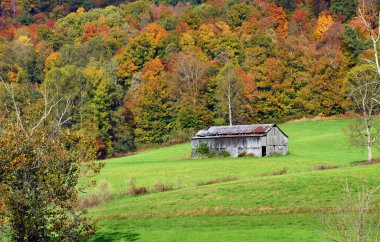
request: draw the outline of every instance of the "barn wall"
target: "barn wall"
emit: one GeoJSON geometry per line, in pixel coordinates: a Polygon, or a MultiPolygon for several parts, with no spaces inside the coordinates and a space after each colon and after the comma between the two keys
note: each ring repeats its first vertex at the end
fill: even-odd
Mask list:
{"type": "Polygon", "coordinates": [[[231,157],[238,157],[241,153],[251,154],[260,157],[261,155],[261,137],[221,137],[217,138],[201,138],[192,140],[192,153],[194,158],[198,158],[195,151],[197,146],[201,143],[207,143],[208,147],[212,150],[219,151],[226,150],[230,153],[231,157]]]}

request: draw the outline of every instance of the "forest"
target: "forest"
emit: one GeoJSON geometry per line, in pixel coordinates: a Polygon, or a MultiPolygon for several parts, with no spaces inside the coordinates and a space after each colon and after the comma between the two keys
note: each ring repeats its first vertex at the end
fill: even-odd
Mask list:
{"type": "MultiPolygon", "coordinates": [[[[128,1],[94,0],[79,1],[75,0],[38,1],[26,0],[1,0],[0,5],[0,76],[3,82],[13,84],[17,89],[15,100],[23,113],[33,112],[27,105],[41,98],[40,89],[48,90],[63,101],[58,104],[63,125],[90,135],[95,140],[98,158],[105,158],[132,151],[145,145],[181,142],[188,139],[197,129],[213,125],[241,124],[277,122],[308,116],[328,116],[348,113],[352,104],[345,96],[346,75],[352,68],[373,56],[369,35],[357,16],[357,2],[350,0],[256,0],[252,1],[236,0],[198,0],[182,1],[174,0],[128,1]]],[[[378,0],[365,1],[366,14],[373,28],[377,23],[377,16],[380,5],[378,0]]],[[[5,117],[12,112],[12,101],[5,90],[0,90],[0,110],[7,110],[1,115],[5,117]]]]}

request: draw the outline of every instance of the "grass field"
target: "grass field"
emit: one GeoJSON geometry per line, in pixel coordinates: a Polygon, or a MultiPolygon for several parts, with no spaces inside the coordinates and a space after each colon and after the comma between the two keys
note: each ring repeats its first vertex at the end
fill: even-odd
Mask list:
{"type": "Polygon", "coordinates": [[[105,161],[106,165],[97,180],[105,180],[110,184],[112,193],[117,197],[105,204],[88,209],[88,213],[99,221],[97,234],[93,237],[92,241],[114,241],[139,239],[141,241],[327,241],[322,226],[315,212],[320,209],[326,209],[336,206],[343,194],[343,185],[347,182],[353,187],[362,184],[369,187],[380,184],[380,165],[354,166],[353,163],[365,160],[365,150],[351,148],[343,131],[350,121],[346,120],[331,120],[327,121],[308,121],[279,125],[289,136],[289,144],[290,154],[286,156],[259,158],[223,158],[190,160],[190,143],[143,152],[132,156],[105,161]],[[175,190],[132,197],[126,194],[128,187],[128,182],[132,177],[136,179],[137,185],[152,188],[157,181],[172,186],[175,190]],[[239,180],[203,186],[195,185],[199,182],[232,176],[239,180]],[[336,169],[320,170],[319,166],[334,166],[336,169]],[[287,170],[285,175],[273,175],[283,169],[287,170]]]}

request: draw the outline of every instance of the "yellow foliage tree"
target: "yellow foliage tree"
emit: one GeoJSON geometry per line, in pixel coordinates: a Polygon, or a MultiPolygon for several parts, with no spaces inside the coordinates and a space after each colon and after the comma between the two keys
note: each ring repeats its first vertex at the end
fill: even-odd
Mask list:
{"type": "Polygon", "coordinates": [[[326,12],[322,12],[318,18],[317,23],[316,29],[315,29],[314,33],[317,38],[317,39],[321,38],[326,31],[330,28],[333,23],[333,17],[327,13],[326,12]]]}
{"type": "Polygon", "coordinates": [[[45,71],[44,69],[45,73],[46,73],[50,70],[57,66],[59,60],[59,56],[60,56],[58,52],[54,52],[48,56],[45,61],[45,71]]]}
{"type": "Polygon", "coordinates": [[[8,80],[11,82],[18,82],[18,78],[17,74],[12,71],[9,71],[7,74],[8,80]]]}
{"type": "Polygon", "coordinates": [[[85,11],[86,10],[82,7],[79,7],[76,12],[78,14],[84,13],[85,11]]]}
{"type": "Polygon", "coordinates": [[[189,33],[186,33],[182,34],[182,35],[180,39],[180,46],[182,49],[190,46],[194,46],[195,44],[195,40],[191,34],[189,33]]]}

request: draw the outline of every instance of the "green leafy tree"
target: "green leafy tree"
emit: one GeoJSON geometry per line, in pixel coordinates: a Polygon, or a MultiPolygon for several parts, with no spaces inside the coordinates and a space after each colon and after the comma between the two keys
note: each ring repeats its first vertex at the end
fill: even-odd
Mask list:
{"type": "Polygon", "coordinates": [[[154,39],[153,37],[146,35],[148,34],[143,33],[131,41],[123,52],[117,57],[118,61],[120,64],[124,64],[125,62],[130,61],[135,65],[140,68],[147,62],[151,60],[156,56],[157,52],[157,43],[154,39]]]}
{"type": "Polygon", "coordinates": [[[353,66],[357,64],[359,60],[358,58],[361,53],[366,49],[366,46],[365,41],[360,38],[357,33],[353,28],[348,25],[345,25],[345,30],[343,38],[343,43],[344,51],[345,49],[344,55],[348,58],[350,66],[353,66]]]}
{"type": "Polygon", "coordinates": [[[5,210],[0,213],[0,220],[4,219],[10,231],[9,236],[12,241],[77,241],[85,239],[92,235],[95,230],[93,223],[85,217],[81,212],[76,210],[80,186],[78,182],[80,175],[85,171],[98,172],[102,164],[94,164],[94,157],[93,140],[86,138],[83,134],[67,129],[53,118],[52,114],[57,111],[60,100],[51,95],[46,86],[41,86],[40,95],[29,90],[29,103],[25,102],[21,103],[18,94],[22,87],[18,84],[1,82],[10,100],[13,105],[1,110],[2,116],[0,131],[0,175],[1,199],[4,203],[5,210]]]}
{"type": "Polygon", "coordinates": [[[133,146],[124,146],[121,144],[129,144],[132,138],[126,125],[123,106],[124,100],[124,94],[122,86],[118,84],[112,70],[106,69],[113,67],[108,63],[104,63],[93,61],[87,67],[84,71],[84,73],[88,87],[87,92],[87,101],[82,110],[84,130],[91,131],[96,135],[99,146],[100,157],[102,158],[109,157],[115,154],[115,152],[124,152],[133,149],[133,146]]]}
{"type": "Polygon", "coordinates": [[[236,27],[241,26],[244,21],[248,19],[251,15],[252,11],[251,7],[250,7],[244,3],[234,4],[228,11],[227,14],[227,19],[230,26],[236,27]]]}
{"type": "Polygon", "coordinates": [[[356,15],[357,5],[357,1],[353,0],[332,0],[331,3],[331,11],[332,9],[335,13],[340,15],[344,15],[348,18],[352,18],[356,15]]]}

